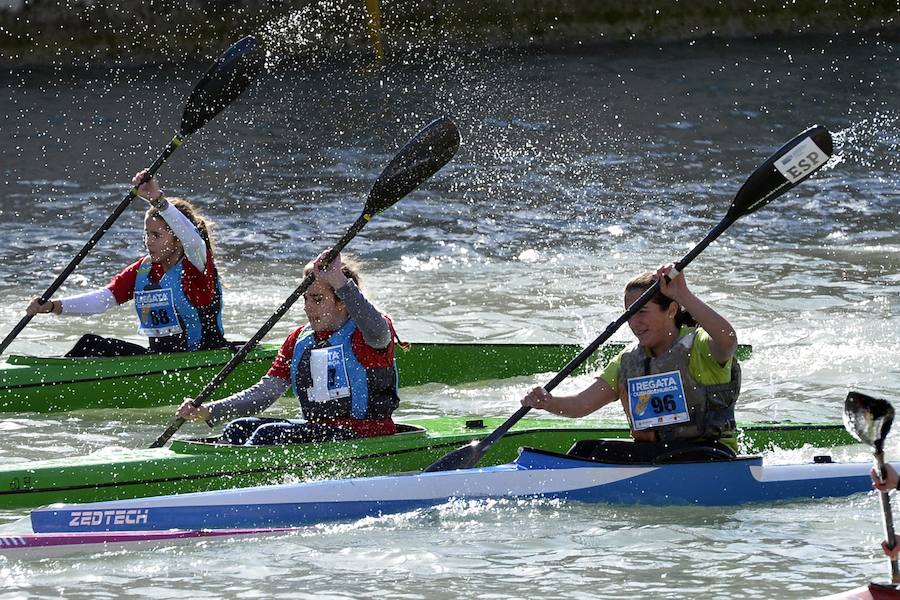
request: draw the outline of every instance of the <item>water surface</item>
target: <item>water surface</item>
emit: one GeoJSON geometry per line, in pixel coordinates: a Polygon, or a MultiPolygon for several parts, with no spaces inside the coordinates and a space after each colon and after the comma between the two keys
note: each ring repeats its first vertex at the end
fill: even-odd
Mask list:
{"type": "MultiPolygon", "coordinates": [[[[166,192],[194,199],[217,223],[217,260],[227,281],[225,323],[230,338],[248,338],[300,281],[303,264],[340,236],[359,214],[369,187],[399,146],[431,118],[447,113],[459,123],[464,143],[453,164],[365,228],[349,247],[365,261],[369,295],[396,320],[401,337],[415,340],[588,342],[622,312],[622,287],[636,273],[680,257],[721,219],[739,186],[772,151],[812,123],[824,124],[835,134],[842,161],[726,231],[686,272],[691,288],[731,320],[755,354],[745,365],[739,419],[840,421],[843,397],[852,388],[895,400],[900,379],[897,45],[877,37],[866,39],[825,38],[598,47],[578,52],[412,53],[377,73],[340,59],[282,64],[175,154],[159,173],[166,192]]],[[[877,498],[859,496],[835,501],[728,509],[630,508],[533,501],[456,503],[400,516],[312,528],[293,535],[250,542],[211,542],[127,553],[23,563],[0,562],[1,597],[192,597],[615,598],[803,598],[839,590],[888,573],[875,548],[880,535],[877,498]]],[[[155,158],[177,126],[184,100],[205,64],[161,68],[17,71],[0,74],[5,93],[0,98],[0,332],[10,331],[29,299],[43,290],[127,191],[129,175],[155,158]]],[[[153,440],[171,418],[168,410],[110,410],[0,418],[0,457],[6,462],[141,447],[153,440]]],[[[452,388],[437,385],[405,390],[399,415],[510,415],[523,391],[552,377],[548,375],[452,388]]],[[[99,318],[36,318],[10,349],[18,353],[60,354],[87,330],[137,340],[131,308],[121,307],[99,318]]],[[[136,202],[65,284],[63,295],[92,290],[141,254],[141,206],[136,202]]],[[[279,341],[304,318],[298,305],[276,327],[267,339],[279,341]]],[[[807,460],[819,450],[770,452],[773,461],[807,460]]],[[[836,458],[867,460],[864,447],[835,451],[836,458]]],[[[573,392],[591,381],[583,375],[560,386],[573,392]]],[[[608,406],[597,418],[622,418],[618,408],[608,406]]],[[[292,414],[294,407],[285,399],[272,413],[292,414]]],[[[7,523],[27,513],[0,513],[7,523]]],[[[900,446],[891,440],[887,453],[899,456],[900,446]]]]}

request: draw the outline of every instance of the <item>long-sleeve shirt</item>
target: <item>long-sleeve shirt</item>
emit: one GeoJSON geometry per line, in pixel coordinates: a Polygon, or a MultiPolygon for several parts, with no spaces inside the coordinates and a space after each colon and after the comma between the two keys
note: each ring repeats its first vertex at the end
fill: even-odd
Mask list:
{"type": "MultiPolygon", "coordinates": [[[[281,397],[290,386],[290,372],[296,342],[306,325],[292,332],[286,339],[268,372],[260,381],[249,388],[218,401],[207,404],[211,414],[208,421],[211,425],[234,418],[258,414],[270,406],[281,397]]],[[[334,292],[347,306],[349,316],[356,322],[357,330],[352,336],[353,352],[364,366],[390,366],[393,361],[393,329],[390,320],[379,312],[365,297],[352,280],[334,292]]],[[[315,332],[316,340],[327,339],[334,331],[315,332]]]]}
{"type": "MultiPolygon", "coordinates": [[[[208,306],[215,298],[216,280],[214,264],[205,242],[199,232],[186,216],[173,205],[167,203],[157,211],[181,243],[187,260],[184,266],[184,274],[182,280],[187,297],[196,307],[208,306]]],[[[90,292],[60,299],[63,307],[63,315],[78,316],[100,314],[112,307],[133,299],[137,272],[143,260],[141,258],[113,277],[107,286],[90,292]]],[[[150,279],[158,282],[164,274],[162,267],[154,264],[151,268],[150,279]]]]}

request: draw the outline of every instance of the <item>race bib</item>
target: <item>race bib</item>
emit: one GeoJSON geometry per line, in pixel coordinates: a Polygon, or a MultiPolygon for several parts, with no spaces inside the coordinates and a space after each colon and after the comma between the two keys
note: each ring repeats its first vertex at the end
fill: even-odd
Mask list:
{"type": "Polygon", "coordinates": [[[310,367],[312,382],[312,387],[307,389],[308,400],[315,402],[325,402],[340,398],[349,397],[351,393],[342,345],[329,347],[311,350],[310,359],[310,367]]]}
{"type": "Polygon", "coordinates": [[[163,337],[182,333],[182,328],[179,323],[175,309],[173,292],[170,288],[141,291],[135,291],[134,300],[139,320],[138,333],[150,337],[163,337]]]}
{"type": "Polygon", "coordinates": [[[679,371],[668,372],[627,379],[628,399],[631,411],[633,430],[642,430],[677,423],[689,421],[689,417],[683,387],[681,375],[679,371]]]}

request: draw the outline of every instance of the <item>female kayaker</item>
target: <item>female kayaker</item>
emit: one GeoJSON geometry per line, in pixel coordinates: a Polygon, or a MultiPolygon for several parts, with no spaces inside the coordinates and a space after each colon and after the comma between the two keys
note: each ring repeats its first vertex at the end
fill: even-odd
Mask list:
{"type": "MultiPolygon", "coordinates": [[[[139,322],[138,333],[149,337],[149,349],[127,341],[90,334],[83,336],[66,355],[71,357],[136,355],[151,352],[192,351],[226,346],[221,319],[222,305],[221,288],[214,260],[210,224],[192,204],[180,198],[165,199],[156,180],[152,178],[137,188],[138,195],[147,201],[150,206],[144,217],[144,238],[147,254],[115,276],[106,287],[84,294],[56,299],[41,303],[40,298],[33,299],[25,310],[29,315],[48,313],[78,316],[100,314],[114,306],[133,299],[139,322]]],[[[132,180],[137,187],[145,173],[141,171],[132,180]]]]}
{"type": "Polygon", "coordinates": [[[627,284],[625,291],[625,307],[629,306],[656,281],[660,282],[660,291],[627,322],[638,341],[634,347],[625,350],[608,365],[601,376],[586,389],[572,396],[552,395],[539,386],[530,391],[521,401],[523,405],[570,417],[581,417],[617,400],[621,401],[630,423],[634,440],[641,442],[720,442],[732,450],[736,450],[734,407],[740,391],[740,368],[734,356],[737,346],[736,332],[730,323],[690,291],[683,273],[670,281],[666,277],[672,270],[673,264],[640,275],[627,284]]]}
{"type": "Polygon", "coordinates": [[[397,429],[390,416],[398,405],[396,368],[394,362],[394,330],[390,319],[379,312],[360,292],[358,266],[337,256],[326,268],[324,252],[305,267],[305,274],[314,273],[315,280],[304,295],[304,308],[309,324],[296,329],[287,337],[267,374],[254,386],[221,400],[196,407],[187,399],[178,409],[177,416],[189,420],[204,420],[211,425],[235,417],[223,430],[222,441],[232,444],[263,445],[328,441],[393,434],[397,429]],[[279,399],[289,386],[293,386],[305,420],[253,417],[279,399]]]}

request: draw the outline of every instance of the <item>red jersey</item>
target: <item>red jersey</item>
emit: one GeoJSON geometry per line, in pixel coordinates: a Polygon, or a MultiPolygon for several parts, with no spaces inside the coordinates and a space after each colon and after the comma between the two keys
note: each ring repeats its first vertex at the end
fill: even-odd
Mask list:
{"type": "MultiPolygon", "coordinates": [[[[396,336],[392,321],[385,316],[387,322],[391,332],[391,341],[386,349],[376,349],[367,344],[358,328],[351,334],[351,344],[353,353],[364,367],[390,368],[394,362],[394,340],[396,336]]],[[[327,425],[341,426],[352,430],[362,437],[389,435],[396,433],[396,426],[391,418],[374,420],[346,419],[329,419],[317,422],[327,425]]],[[[286,338],[266,375],[290,381],[291,366],[293,359],[295,345],[300,334],[306,326],[305,325],[296,329],[286,338]]],[[[314,332],[315,341],[323,341],[332,335],[334,331],[314,332]]]]}
{"type": "MultiPolygon", "coordinates": [[[[212,304],[215,298],[217,275],[211,251],[207,253],[207,260],[205,268],[202,273],[186,258],[182,258],[182,288],[189,301],[196,307],[203,307],[212,304]]],[[[118,304],[122,304],[133,299],[138,270],[144,258],[138,260],[113,277],[106,287],[110,290],[118,304]]],[[[149,279],[154,282],[159,282],[165,273],[161,265],[152,262],[149,279]]]]}

